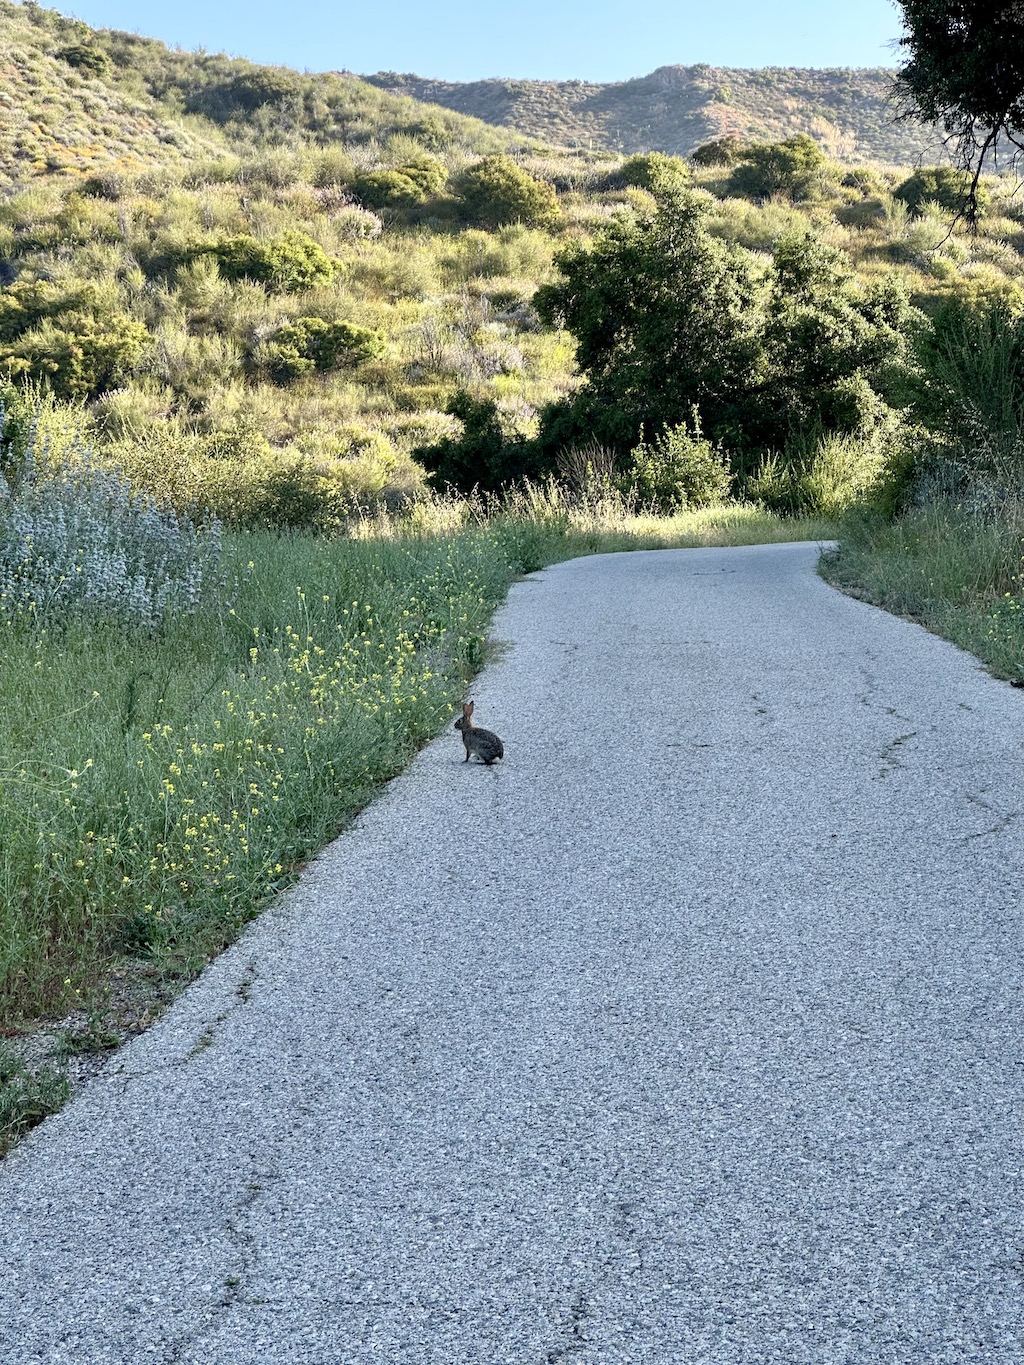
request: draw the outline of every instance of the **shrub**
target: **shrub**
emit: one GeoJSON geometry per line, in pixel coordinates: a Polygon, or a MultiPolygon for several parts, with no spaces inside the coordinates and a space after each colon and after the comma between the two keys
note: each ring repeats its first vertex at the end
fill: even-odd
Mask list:
{"type": "Polygon", "coordinates": [[[654,152],[632,156],[625,161],[613,178],[622,186],[639,188],[652,192],[665,182],[685,183],[690,177],[689,169],[680,157],[654,152]]]}
{"type": "MultiPolygon", "coordinates": [[[[932,166],[920,168],[902,182],[894,192],[894,197],[908,206],[912,213],[921,214],[929,204],[950,212],[959,215],[965,212],[970,180],[965,172],[952,166],[932,166]]],[[[991,203],[991,193],[984,184],[979,183],[977,191],[977,216],[987,211],[991,203]]]]}
{"type": "Polygon", "coordinates": [[[493,228],[517,222],[534,227],[551,227],[558,221],[560,214],[556,192],[547,182],[535,178],[508,156],[494,155],[483,159],[465,170],[455,184],[466,217],[480,225],[493,228]]]}
{"type": "Polygon", "coordinates": [[[793,200],[803,200],[813,197],[826,164],[826,157],[817,142],[807,134],[800,133],[781,142],[753,144],[743,152],[730,178],[729,189],[732,194],[755,199],[767,198],[775,194],[782,194],[793,200]]]}
{"type": "Polygon", "coordinates": [[[299,292],[332,281],[337,265],[317,243],[302,232],[290,230],[264,242],[244,233],[225,239],[211,248],[203,248],[214,256],[224,277],[233,280],[245,279],[266,285],[271,291],[288,293],[299,292]]]}
{"type": "Polygon", "coordinates": [[[447,180],[447,171],[443,163],[433,157],[424,157],[393,168],[367,172],[355,178],[352,188],[361,202],[370,209],[401,208],[412,206],[423,202],[443,189],[447,180]]]}
{"type": "MultiPolygon", "coordinates": [[[[158,505],[152,498],[132,491],[127,479],[118,471],[101,467],[86,447],[54,467],[33,433],[20,460],[7,479],[8,495],[0,510],[0,612],[10,618],[43,619],[52,616],[109,616],[140,627],[154,628],[170,613],[194,611],[218,578],[220,531],[217,522],[203,527],[158,505]]],[[[0,443],[6,424],[0,411],[0,443]]]]}
{"type": "Polygon", "coordinates": [[[103,77],[108,71],[111,65],[107,54],[101,49],[88,44],[72,44],[56,51],[54,55],[72,67],[94,77],[103,77]]]}
{"type": "Polygon", "coordinates": [[[728,135],[704,144],[695,149],[690,155],[691,162],[699,167],[733,166],[743,154],[748,145],[735,135],[728,135]]]}
{"type": "Polygon", "coordinates": [[[719,503],[728,498],[732,480],[727,457],[720,448],[702,435],[699,414],[694,407],[689,424],[684,422],[672,427],[666,426],[652,443],[642,442],[632,450],[628,464],[620,479],[621,490],[646,507],[666,513],[719,503]]]}
{"type": "Polygon", "coordinates": [[[11,379],[25,378],[42,383],[57,396],[72,399],[91,398],[124,381],[140,364],[149,346],[149,335],[144,325],[124,314],[116,313],[96,315],[85,311],[70,311],[43,320],[10,342],[0,345],[0,369],[11,379]]]}
{"type": "Polygon", "coordinates": [[[276,330],[257,352],[257,362],[275,381],[285,383],[307,374],[354,367],[367,360],[380,357],[385,351],[385,343],[379,334],[367,328],[344,321],[330,323],[318,317],[303,317],[276,330]]]}
{"type": "Polygon", "coordinates": [[[497,490],[537,472],[529,445],[520,435],[507,432],[496,402],[490,399],[475,399],[468,392],[460,391],[447,403],[446,412],[461,421],[463,429],[461,435],[443,439],[435,445],[415,449],[412,454],[430,473],[430,483],[442,491],[450,488],[466,495],[476,490],[488,492],[497,490]]]}

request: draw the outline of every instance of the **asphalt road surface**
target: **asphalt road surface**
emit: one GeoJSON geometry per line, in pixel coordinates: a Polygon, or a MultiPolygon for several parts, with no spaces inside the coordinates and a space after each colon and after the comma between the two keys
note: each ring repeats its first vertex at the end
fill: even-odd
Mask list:
{"type": "Polygon", "coordinates": [[[303,880],[71,1106],[37,1130],[0,1169],[0,1362],[308,1365],[1019,1365],[1024,1358],[1024,1055],[1021,792],[1024,696],[927,632],[834,592],[815,575],[816,545],[606,555],[559,566],[516,586],[494,629],[510,648],[476,683],[477,720],[504,738],[504,765],[463,764],[460,737],[449,730],[308,871],[303,880]]]}

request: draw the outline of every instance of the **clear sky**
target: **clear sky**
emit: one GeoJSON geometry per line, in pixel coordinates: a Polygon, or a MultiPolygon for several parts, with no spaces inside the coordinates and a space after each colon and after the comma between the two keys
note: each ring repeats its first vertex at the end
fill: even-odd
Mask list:
{"type": "Polygon", "coordinates": [[[310,70],[346,69],[362,73],[392,70],[454,80],[502,77],[612,81],[645,74],[661,65],[706,63],[721,66],[893,66],[898,58],[890,45],[902,30],[895,0],[511,0],[503,5],[476,0],[213,0],[55,0],[56,7],[93,25],[135,31],[187,49],[199,48],[310,70]]]}

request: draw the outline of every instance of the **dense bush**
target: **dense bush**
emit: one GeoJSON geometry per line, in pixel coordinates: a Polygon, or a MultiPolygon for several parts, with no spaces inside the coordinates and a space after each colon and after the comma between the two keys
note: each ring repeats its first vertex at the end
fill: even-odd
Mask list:
{"type": "Polygon", "coordinates": [[[465,215],[472,222],[491,228],[518,222],[528,227],[550,227],[558,220],[560,213],[557,196],[551,185],[533,176],[508,156],[496,155],[481,160],[464,171],[454,184],[465,215]]]}
{"type": "Polygon", "coordinates": [[[962,487],[978,483],[1024,496],[1024,318],[1000,301],[976,307],[951,299],[935,317],[931,331],[924,334],[922,348],[923,371],[915,405],[922,420],[939,436],[939,457],[952,466],[962,487]]]}
{"type": "Polygon", "coordinates": [[[300,318],[277,329],[258,349],[256,356],[257,364],[264,368],[275,382],[285,383],[314,372],[324,373],[343,368],[352,368],[367,360],[378,357],[384,353],[385,344],[379,334],[367,328],[344,321],[330,323],[317,316],[300,318]]]}
{"type": "Polygon", "coordinates": [[[422,203],[443,190],[447,180],[447,170],[442,162],[432,157],[422,157],[395,167],[366,172],[356,177],[352,185],[353,191],[365,206],[372,209],[403,208],[422,203]]]}
{"type": "Polygon", "coordinates": [[[915,314],[898,284],[889,280],[865,288],[854,285],[845,258],[807,233],[792,233],[779,239],[767,275],[750,253],[710,236],[705,202],[684,189],[659,190],[656,208],[610,223],[589,246],[573,246],[556,258],[563,280],[539,290],[535,303],[544,320],[564,325],[577,340],[577,363],[587,382],[573,397],[546,409],[539,443],[547,454],[593,437],[623,452],[634,445],[640,429],[674,428],[696,411],[709,438],[731,452],[737,474],[748,473],[765,448],[800,451],[807,439],[828,432],[869,432],[888,421],[889,405],[906,403],[915,314]]]}
{"type": "MultiPolygon", "coordinates": [[[[913,213],[919,214],[930,204],[957,215],[965,212],[970,182],[966,174],[955,166],[941,165],[920,168],[900,183],[893,193],[895,198],[906,204],[913,213]]],[[[986,185],[979,183],[976,193],[976,207],[975,216],[981,216],[990,208],[991,194],[986,185]]]]}
{"type": "Polygon", "coordinates": [[[75,399],[92,398],[125,380],[139,367],[151,344],[145,325],[120,311],[113,310],[86,285],[69,294],[41,281],[0,290],[0,374],[9,379],[28,379],[42,383],[57,396],[75,399]]]}
{"type": "Polygon", "coordinates": [[[704,167],[733,166],[748,146],[742,139],[735,135],[728,135],[711,141],[696,148],[690,155],[690,160],[695,166],[704,167]]]}
{"type": "Polygon", "coordinates": [[[730,193],[753,199],[763,199],[780,193],[793,200],[804,200],[814,197],[826,165],[826,158],[819,144],[808,135],[800,133],[780,142],[752,144],[742,152],[729,179],[730,193]]]}
{"type": "Polygon", "coordinates": [[[679,157],[654,152],[632,156],[627,159],[613,178],[618,184],[654,191],[662,184],[674,182],[681,184],[689,180],[690,172],[685,162],[679,157]]]}
{"type": "Polygon", "coordinates": [[[695,409],[689,422],[666,428],[652,442],[642,441],[632,452],[620,480],[623,491],[644,507],[669,514],[688,508],[701,507],[725,501],[728,497],[732,481],[727,454],[702,435],[699,414],[695,409]]]}
{"type": "Polygon", "coordinates": [[[707,207],[685,188],[661,187],[657,207],[617,219],[601,231],[590,246],[573,244],[555,258],[562,280],[538,290],[534,303],[544,321],[567,328],[575,336],[577,365],[587,381],[586,391],[547,413],[547,433],[552,443],[570,445],[592,436],[625,453],[636,443],[641,427],[656,430],[683,422],[696,404],[709,431],[723,422],[736,395],[760,380],[758,283],[751,259],[738,248],[712,237],[706,227],[707,207]]]}
{"type": "Polygon", "coordinates": [[[243,233],[224,239],[212,247],[202,249],[216,258],[221,274],[228,280],[246,279],[263,284],[273,291],[288,293],[299,292],[331,282],[337,265],[316,242],[302,232],[290,230],[268,240],[259,240],[243,233]]]}
{"type": "Polygon", "coordinates": [[[431,485],[441,490],[451,489],[464,494],[494,491],[538,472],[535,451],[522,437],[507,431],[496,402],[490,399],[477,399],[461,390],[449,403],[446,410],[463,424],[460,436],[446,438],[434,445],[417,449],[412,453],[429,471],[431,485]]]}
{"type": "MultiPolygon", "coordinates": [[[[152,498],[133,491],[123,474],[100,467],[86,448],[54,466],[32,433],[26,447],[0,482],[0,615],[12,618],[38,620],[72,616],[109,617],[147,628],[156,627],[169,613],[194,611],[218,580],[220,533],[216,522],[202,527],[159,506],[152,498]]],[[[0,446],[6,424],[0,407],[0,446]]]]}
{"type": "Polygon", "coordinates": [[[100,77],[106,74],[110,67],[110,60],[102,49],[87,43],[66,45],[54,54],[69,65],[91,76],[100,77]]]}

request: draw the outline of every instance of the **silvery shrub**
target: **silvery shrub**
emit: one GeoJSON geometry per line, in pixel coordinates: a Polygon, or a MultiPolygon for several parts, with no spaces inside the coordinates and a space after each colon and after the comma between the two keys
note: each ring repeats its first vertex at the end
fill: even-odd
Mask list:
{"type": "Polygon", "coordinates": [[[55,459],[34,421],[17,441],[17,455],[11,459],[14,442],[5,442],[6,414],[0,401],[0,453],[8,456],[0,476],[0,614],[10,619],[107,618],[151,630],[172,614],[195,612],[220,582],[221,528],[216,519],[200,523],[160,505],[149,495],[133,490],[121,471],[102,466],[88,446],[72,446],[55,459]]]}

